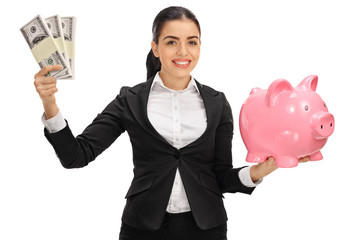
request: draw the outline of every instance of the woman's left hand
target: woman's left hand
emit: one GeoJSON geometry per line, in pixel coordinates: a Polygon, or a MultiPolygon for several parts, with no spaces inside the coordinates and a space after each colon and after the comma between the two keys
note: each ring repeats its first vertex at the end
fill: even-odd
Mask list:
{"type": "Polygon", "coordinates": [[[275,164],[275,160],[273,157],[269,157],[266,161],[259,163],[258,164],[251,167],[250,170],[250,175],[253,182],[257,182],[258,181],[272,172],[278,168],[275,164]]]}
{"type": "MultiPolygon", "coordinates": [[[[278,168],[275,163],[275,159],[273,157],[269,157],[267,160],[261,163],[258,163],[258,164],[251,167],[250,172],[251,178],[253,182],[256,182],[263,178],[274,171],[278,168]]],[[[308,156],[306,156],[299,159],[299,163],[302,163],[310,161],[310,157],[308,156]]]]}

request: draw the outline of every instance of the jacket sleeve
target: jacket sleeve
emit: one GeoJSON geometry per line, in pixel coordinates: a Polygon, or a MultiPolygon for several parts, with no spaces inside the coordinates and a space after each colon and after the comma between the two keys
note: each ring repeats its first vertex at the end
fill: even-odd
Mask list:
{"type": "Polygon", "coordinates": [[[232,161],[232,149],[233,127],[233,120],[231,108],[224,94],[221,92],[223,99],[223,106],[221,118],[218,126],[216,130],[215,143],[215,164],[213,170],[215,174],[220,188],[223,193],[228,192],[234,193],[236,192],[240,192],[248,194],[251,194],[256,187],[247,187],[241,183],[239,176],[239,172],[241,168],[233,168],[232,161]]]}
{"type": "Polygon", "coordinates": [[[66,127],[58,132],[54,133],[49,133],[45,127],[44,129],[45,136],[53,147],[64,168],[78,168],[86,166],[90,162],[92,161],[115,141],[125,130],[125,129],[122,123],[122,119],[126,90],[124,86],[113,101],[109,103],[106,107],[93,121],[81,134],[76,137],[75,138],[66,120],[66,127]]]}

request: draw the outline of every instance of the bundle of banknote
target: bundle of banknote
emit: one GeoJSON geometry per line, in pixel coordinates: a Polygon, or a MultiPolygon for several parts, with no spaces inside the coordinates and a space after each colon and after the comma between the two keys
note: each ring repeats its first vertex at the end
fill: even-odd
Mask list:
{"type": "Polygon", "coordinates": [[[57,15],[45,19],[40,15],[38,15],[21,28],[19,28],[29,46],[32,53],[35,59],[41,68],[47,65],[54,65],[58,64],[62,65],[62,69],[58,71],[49,72],[47,76],[52,76],[58,79],[74,79],[75,74],[75,41],[76,19],[75,17],[61,17],[57,15]]]}

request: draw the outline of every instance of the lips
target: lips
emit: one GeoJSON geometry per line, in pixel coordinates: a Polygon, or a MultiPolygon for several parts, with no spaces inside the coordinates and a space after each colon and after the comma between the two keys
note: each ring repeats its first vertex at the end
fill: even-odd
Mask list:
{"type": "Polygon", "coordinates": [[[180,68],[186,68],[190,65],[191,61],[190,59],[175,59],[171,61],[175,64],[174,65],[180,68]]]}

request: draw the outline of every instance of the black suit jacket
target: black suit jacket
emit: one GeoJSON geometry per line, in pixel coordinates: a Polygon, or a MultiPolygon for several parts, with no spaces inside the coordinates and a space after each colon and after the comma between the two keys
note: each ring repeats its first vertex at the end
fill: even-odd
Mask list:
{"type": "Polygon", "coordinates": [[[203,135],[193,142],[178,150],[166,141],[152,126],[147,116],[147,104],[150,88],[153,78],[132,87],[123,87],[115,98],[93,121],[83,132],[75,138],[68,125],[63,130],[51,134],[44,128],[45,135],[54,148],[58,157],[65,168],[77,168],[85,166],[113,143],[119,135],[126,131],[129,135],[133,150],[134,178],[126,195],[127,201],[121,220],[134,227],[141,229],[154,230],[160,227],[166,210],[177,167],[179,169],[191,209],[197,225],[202,229],[208,229],[225,223],[227,218],[222,198],[224,192],[240,192],[251,194],[254,189],[244,186],[239,179],[238,174],[240,168],[233,169],[231,151],[233,131],[233,122],[231,109],[224,94],[209,87],[196,82],[205,105],[207,120],[207,127],[203,135]]]}

